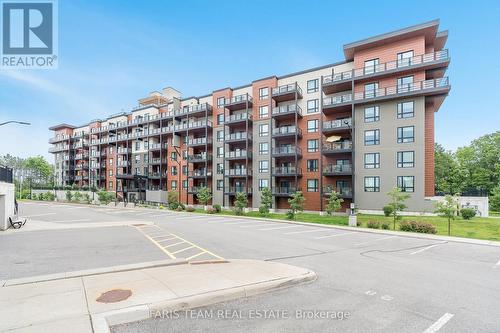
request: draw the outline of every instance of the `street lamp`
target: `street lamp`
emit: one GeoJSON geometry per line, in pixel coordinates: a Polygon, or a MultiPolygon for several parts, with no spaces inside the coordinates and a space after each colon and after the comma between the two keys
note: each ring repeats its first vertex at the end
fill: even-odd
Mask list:
{"type": "Polygon", "coordinates": [[[0,126],[5,125],[11,123],[15,123],[25,125],[31,125],[31,124],[27,122],[17,121],[8,121],[6,122],[0,123],[0,126]]]}

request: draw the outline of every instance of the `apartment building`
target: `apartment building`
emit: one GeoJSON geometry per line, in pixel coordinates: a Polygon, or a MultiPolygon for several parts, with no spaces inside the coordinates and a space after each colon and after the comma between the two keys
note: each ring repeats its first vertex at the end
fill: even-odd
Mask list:
{"type": "Polygon", "coordinates": [[[439,31],[439,21],[436,20],[344,45],[345,60],[339,62],[286,75],[262,78],[240,87],[219,89],[203,96],[183,98],[180,92],[170,87],[138,100],[138,106],[129,112],[113,115],[105,119],[97,119],[78,127],[62,124],[50,128],[55,134],[49,141],[52,145],[50,152],[54,153],[59,184],[94,185],[117,193],[119,199],[165,202],[167,191],[178,190],[182,203],[198,204],[196,194],[202,186],[212,190],[212,203],[232,207],[237,192],[246,192],[250,207],[259,208],[262,188],[270,188],[274,198],[274,209],[286,209],[292,192],[302,191],[305,198],[305,210],[324,211],[328,193],[335,189],[344,199],[343,210],[348,210],[352,203],[362,211],[380,210],[387,202],[386,192],[396,186],[411,194],[408,204],[408,211],[429,211],[432,206],[427,198],[434,196],[434,116],[450,90],[449,79],[444,75],[451,59],[445,46],[448,31],[439,31]]]}

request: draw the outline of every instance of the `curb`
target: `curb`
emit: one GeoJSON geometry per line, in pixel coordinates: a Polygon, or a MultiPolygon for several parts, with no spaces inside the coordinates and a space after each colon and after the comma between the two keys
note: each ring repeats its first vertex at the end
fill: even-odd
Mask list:
{"type": "Polygon", "coordinates": [[[134,306],[122,309],[91,315],[93,329],[94,333],[109,333],[111,326],[123,324],[159,317],[169,312],[180,311],[207,306],[240,298],[249,297],[286,288],[303,283],[315,281],[317,276],[313,271],[309,271],[302,275],[283,278],[230,288],[213,291],[201,294],[182,297],[176,299],[134,306]]]}
{"type": "Polygon", "coordinates": [[[120,265],[115,266],[84,270],[59,273],[29,277],[6,280],[1,280],[0,287],[5,287],[28,284],[42,282],[81,277],[87,276],[130,271],[140,269],[152,268],[186,264],[189,262],[184,259],[169,259],[167,260],[152,261],[132,264],[120,265]]]}

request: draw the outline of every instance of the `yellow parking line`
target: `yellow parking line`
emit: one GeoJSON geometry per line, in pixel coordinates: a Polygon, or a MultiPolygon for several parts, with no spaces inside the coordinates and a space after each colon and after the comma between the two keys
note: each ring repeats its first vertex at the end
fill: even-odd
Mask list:
{"type": "Polygon", "coordinates": [[[159,248],[172,259],[176,259],[176,257],[168,251],[156,241],[141,230],[138,228],[136,229],[143,233],[146,238],[147,238],[154,244],[159,248]]]}
{"type": "Polygon", "coordinates": [[[181,237],[177,236],[179,235],[172,234],[172,235],[177,237],[178,239],[182,240],[187,243],[209,254],[221,260],[225,259],[221,257],[199,246],[186,240],[181,237]]]}
{"type": "Polygon", "coordinates": [[[173,252],[173,254],[175,254],[183,252],[190,249],[194,248],[194,246],[189,246],[189,247],[173,252]]]}
{"type": "Polygon", "coordinates": [[[164,247],[167,248],[174,246],[179,245],[184,243],[184,241],[180,241],[182,242],[176,242],[178,243],[171,244],[167,246],[164,247]]]}
{"type": "Polygon", "coordinates": [[[205,252],[201,252],[197,254],[190,257],[186,258],[186,260],[190,260],[201,255],[207,253],[205,252]]]}

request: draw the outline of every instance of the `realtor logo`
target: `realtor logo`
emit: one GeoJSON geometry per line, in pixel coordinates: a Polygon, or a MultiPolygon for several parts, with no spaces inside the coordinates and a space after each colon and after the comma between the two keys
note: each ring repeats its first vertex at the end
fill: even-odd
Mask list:
{"type": "Polygon", "coordinates": [[[40,1],[5,1],[1,3],[2,30],[1,34],[2,38],[1,69],[22,69],[53,68],[57,68],[57,18],[56,3],[50,0],[40,1]]]}

